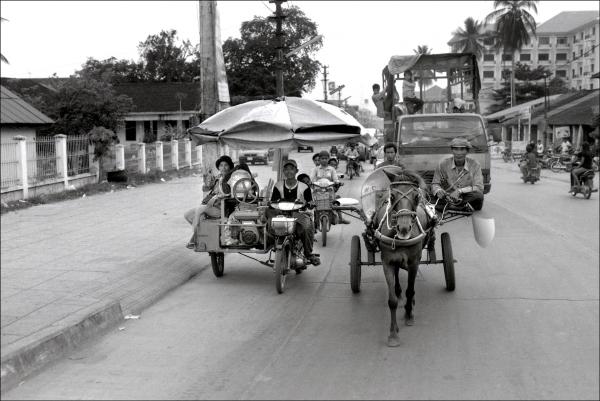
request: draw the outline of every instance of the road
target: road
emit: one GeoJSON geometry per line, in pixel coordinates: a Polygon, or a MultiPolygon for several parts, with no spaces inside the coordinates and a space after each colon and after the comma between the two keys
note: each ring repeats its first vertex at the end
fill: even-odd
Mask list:
{"type": "MultiPolygon", "coordinates": [[[[349,245],[351,236],[361,234],[364,225],[356,219],[349,225],[333,227],[326,249],[316,246],[323,263],[287,280],[286,293],[277,295],[272,270],[240,255],[226,256],[224,278],[214,277],[205,254],[197,254],[199,263],[207,265],[200,274],[143,312],[139,320],[127,320],[122,327],[98,339],[2,396],[6,399],[430,399],[597,399],[599,390],[599,245],[599,209],[597,192],[588,200],[568,195],[567,174],[555,175],[534,185],[521,183],[515,166],[494,161],[491,193],[486,196],[484,210],[496,220],[496,237],[485,250],[474,242],[470,218],[444,224],[438,232],[449,231],[456,261],[456,291],[446,292],[442,266],[422,266],[416,284],[415,326],[400,328],[401,347],[386,347],[389,322],[386,285],[380,267],[364,267],[360,294],[352,294],[349,284],[349,245]]],[[[345,182],[341,196],[357,197],[363,177],[345,182]]],[[[304,169],[310,165],[311,154],[293,155],[304,169]]],[[[268,167],[255,167],[261,178],[267,177],[268,167]]],[[[406,274],[401,273],[401,284],[405,288],[406,274]]]]}

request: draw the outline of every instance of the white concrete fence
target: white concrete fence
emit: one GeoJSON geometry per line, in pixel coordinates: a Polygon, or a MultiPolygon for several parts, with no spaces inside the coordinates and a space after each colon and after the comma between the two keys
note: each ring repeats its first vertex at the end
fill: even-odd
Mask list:
{"type": "MultiPolygon", "coordinates": [[[[22,136],[13,137],[14,142],[2,143],[0,164],[1,170],[1,192],[3,200],[26,199],[41,193],[56,192],[99,181],[99,167],[97,162],[93,161],[93,147],[86,136],[73,136],[57,135],[53,137],[40,137],[29,139],[22,136]]],[[[199,167],[202,161],[201,146],[197,146],[193,151],[190,139],[180,139],[164,143],[170,147],[170,151],[166,156],[163,151],[163,142],[159,141],[150,144],[138,143],[128,146],[118,144],[112,148],[104,163],[105,171],[124,170],[145,174],[153,170],[163,171],[199,167]],[[169,162],[165,163],[167,157],[169,162]]]]}

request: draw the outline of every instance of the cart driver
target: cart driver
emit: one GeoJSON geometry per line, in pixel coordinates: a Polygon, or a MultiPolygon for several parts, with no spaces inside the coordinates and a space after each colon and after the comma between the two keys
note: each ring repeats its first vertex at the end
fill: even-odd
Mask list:
{"type": "MultiPolygon", "coordinates": [[[[270,201],[275,202],[284,201],[293,202],[297,200],[308,203],[312,202],[312,195],[310,187],[296,179],[296,175],[298,171],[296,160],[288,159],[283,164],[283,171],[284,179],[277,182],[274,186],[270,201]]],[[[310,261],[310,263],[316,266],[320,264],[320,259],[312,253],[314,229],[313,224],[307,212],[295,211],[292,216],[297,219],[296,230],[296,235],[302,240],[304,252],[304,256],[310,261]]],[[[276,209],[270,208],[265,211],[269,222],[277,213],[276,209]]]]}
{"type": "Polygon", "coordinates": [[[432,192],[439,200],[436,207],[438,209],[443,209],[446,204],[447,196],[455,204],[454,208],[471,208],[474,210],[481,210],[484,198],[483,193],[484,186],[482,173],[480,164],[474,159],[467,157],[467,153],[472,146],[465,138],[454,138],[450,144],[453,156],[442,160],[435,170],[431,186],[432,192]]]}

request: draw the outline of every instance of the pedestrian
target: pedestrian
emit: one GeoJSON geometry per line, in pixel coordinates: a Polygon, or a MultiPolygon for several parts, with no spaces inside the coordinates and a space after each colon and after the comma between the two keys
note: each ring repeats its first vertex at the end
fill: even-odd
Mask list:
{"type": "Polygon", "coordinates": [[[541,140],[538,140],[537,147],[537,151],[538,155],[542,155],[544,151],[544,146],[541,140]]]}

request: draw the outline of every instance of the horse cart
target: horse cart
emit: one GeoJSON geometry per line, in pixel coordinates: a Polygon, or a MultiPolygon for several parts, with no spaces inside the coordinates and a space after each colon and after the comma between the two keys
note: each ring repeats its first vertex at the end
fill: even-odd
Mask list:
{"type": "MultiPolygon", "coordinates": [[[[451,205],[441,211],[436,211],[433,203],[429,202],[428,197],[421,188],[413,187],[419,201],[414,202],[414,210],[407,210],[406,214],[414,216],[415,226],[414,235],[409,238],[403,239],[388,237],[379,231],[373,221],[378,209],[392,206],[389,197],[395,183],[391,182],[386,173],[402,173],[402,169],[393,165],[376,169],[365,181],[361,190],[361,201],[362,207],[348,207],[347,210],[352,210],[365,222],[366,228],[362,235],[363,241],[367,251],[366,260],[362,259],[360,238],[357,234],[351,238],[350,261],[350,285],[353,293],[360,292],[362,266],[382,266],[382,260],[376,260],[376,256],[380,251],[380,243],[386,243],[393,248],[397,246],[410,246],[420,242],[422,251],[426,251],[426,257],[419,260],[419,265],[428,265],[439,264],[443,265],[444,274],[447,291],[455,291],[455,278],[454,259],[450,235],[447,231],[440,234],[442,258],[438,260],[435,248],[437,229],[444,224],[457,219],[471,215],[473,210],[463,210],[453,209],[451,205]],[[420,201],[420,208],[416,207],[420,201]]],[[[388,224],[382,220],[381,224],[388,224]]]]}

